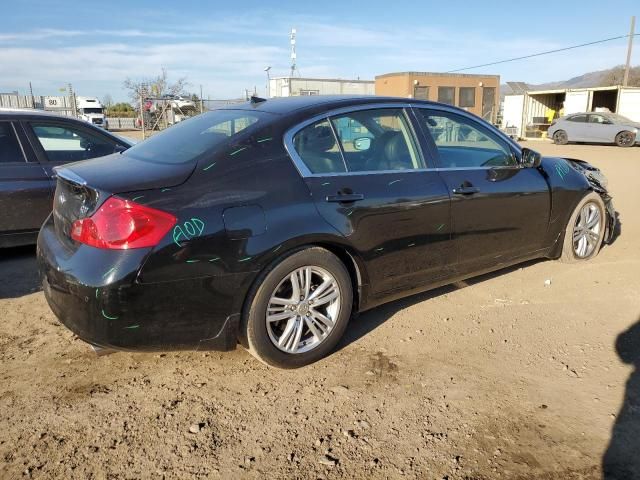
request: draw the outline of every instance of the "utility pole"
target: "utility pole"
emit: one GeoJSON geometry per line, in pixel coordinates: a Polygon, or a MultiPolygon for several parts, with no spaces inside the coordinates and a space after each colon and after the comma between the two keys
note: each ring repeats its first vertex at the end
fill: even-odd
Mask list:
{"type": "Polygon", "coordinates": [[[297,31],[296,28],[292,28],[290,33],[291,55],[291,68],[290,77],[294,77],[296,69],[297,54],[296,53],[296,35],[297,31]]]}
{"type": "Polygon", "coordinates": [[[630,66],[631,56],[632,51],[634,34],[635,26],[635,16],[631,16],[631,24],[629,37],[628,42],[628,47],[626,63],[623,80],[623,87],[627,87],[630,66]]]}
{"type": "Polygon", "coordinates": [[[142,136],[143,141],[146,137],[145,119],[144,112],[144,98],[146,90],[146,84],[142,84],[140,90],[139,94],[140,100],[140,114],[141,118],[142,136]]]}
{"type": "Polygon", "coordinates": [[[203,100],[202,85],[200,85],[200,113],[203,113],[203,100]]]}
{"type": "Polygon", "coordinates": [[[35,100],[34,98],[32,85],[31,80],[29,83],[29,87],[31,99],[31,108],[34,108],[35,110],[35,100]]]}

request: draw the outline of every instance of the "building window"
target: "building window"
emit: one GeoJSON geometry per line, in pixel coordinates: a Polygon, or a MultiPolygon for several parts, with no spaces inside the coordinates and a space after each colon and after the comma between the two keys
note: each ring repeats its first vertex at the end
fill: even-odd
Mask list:
{"type": "Polygon", "coordinates": [[[415,86],[414,89],[414,99],[423,100],[428,100],[429,92],[429,87],[427,86],[415,86]]]}
{"type": "Polygon", "coordinates": [[[451,105],[455,104],[455,87],[438,87],[438,102],[451,105]]]}
{"type": "Polygon", "coordinates": [[[310,96],[319,95],[319,90],[302,90],[301,88],[300,92],[300,96],[310,96]]]}
{"type": "Polygon", "coordinates": [[[475,106],[475,87],[459,87],[459,107],[465,107],[467,108],[475,106]]]}

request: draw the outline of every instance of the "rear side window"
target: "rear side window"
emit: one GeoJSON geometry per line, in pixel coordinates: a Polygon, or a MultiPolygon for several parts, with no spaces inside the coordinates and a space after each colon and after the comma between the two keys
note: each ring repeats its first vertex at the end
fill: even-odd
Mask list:
{"type": "Polygon", "coordinates": [[[231,140],[240,134],[249,133],[263,126],[270,114],[255,111],[233,110],[218,110],[199,115],[190,119],[183,121],[157,134],[127,150],[123,155],[154,163],[171,164],[185,163],[196,160],[216,147],[231,140]]]}
{"type": "Polygon", "coordinates": [[[412,170],[424,168],[407,122],[401,109],[376,109],[374,110],[360,110],[318,121],[300,130],[293,138],[294,148],[312,174],[333,173],[389,171],[396,170],[412,170]]]}
{"type": "Polygon", "coordinates": [[[322,120],[306,127],[296,134],[293,139],[295,150],[312,173],[316,174],[329,173],[340,173],[346,172],[346,168],[339,147],[328,120],[322,120]]]}
{"type": "Polygon", "coordinates": [[[10,122],[0,122],[0,164],[12,162],[24,162],[25,160],[23,155],[12,125],[10,122]]]}
{"type": "Polygon", "coordinates": [[[422,120],[424,125],[431,135],[437,147],[439,158],[439,162],[442,168],[469,168],[507,166],[516,166],[517,162],[510,149],[505,143],[480,124],[466,117],[448,112],[419,109],[419,116],[422,120]]]}
{"type": "Polygon", "coordinates": [[[31,122],[31,126],[34,133],[38,139],[48,159],[54,162],[69,162],[89,159],[107,155],[115,152],[116,143],[106,138],[77,127],[58,124],[48,123],[31,122]]]}

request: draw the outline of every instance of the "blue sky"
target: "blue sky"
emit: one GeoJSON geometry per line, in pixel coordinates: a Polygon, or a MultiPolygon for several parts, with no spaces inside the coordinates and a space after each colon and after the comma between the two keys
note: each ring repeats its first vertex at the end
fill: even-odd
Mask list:
{"type": "MultiPolygon", "coordinates": [[[[289,67],[289,29],[298,28],[298,65],[301,76],[373,79],[375,75],[396,71],[445,71],[629,33],[630,15],[638,16],[636,32],[640,31],[640,4],[639,0],[545,2],[536,3],[487,1],[481,2],[407,2],[400,0],[347,2],[327,0],[313,2],[276,0],[223,2],[171,1],[33,1],[23,0],[3,9],[0,31],[0,92],[17,90],[26,94],[30,80],[37,95],[53,95],[70,81],[79,95],[111,96],[116,100],[125,100],[127,95],[121,84],[125,78],[140,79],[158,74],[162,66],[168,70],[171,78],[188,77],[189,91],[198,92],[202,84],[204,95],[213,99],[238,98],[247,87],[264,94],[265,80],[264,66],[271,65],[273,75],[285,75],[289,67]]],[[[535,83],[566,79],[587,72],[624,63],[626,56],[626,39],[467,72],[499,74],[502,80],[535,83]]],[[[632,63],[640,65],[640,37],[636,37],[632,63]]]]}

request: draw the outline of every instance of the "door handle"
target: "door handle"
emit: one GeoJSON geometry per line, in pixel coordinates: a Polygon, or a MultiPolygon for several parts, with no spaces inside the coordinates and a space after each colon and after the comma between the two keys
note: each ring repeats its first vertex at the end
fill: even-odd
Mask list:
{"type": "Polygon", "coordinates": [[[364,200],[364,195],[356,193],[341,193],[343,194],[332,195],[328,195],[325,201],[335,203],[337,202],[342,203],[347,203],[359,201],[364,200]]]}
{"type": "Polygon", "coordinates": [[[470,186],[463,186],[465,185],[452,189],[454,194],[459,195],[472,195],[476,193],[480,192],[480,189],[478,187],[470,186]]]}

